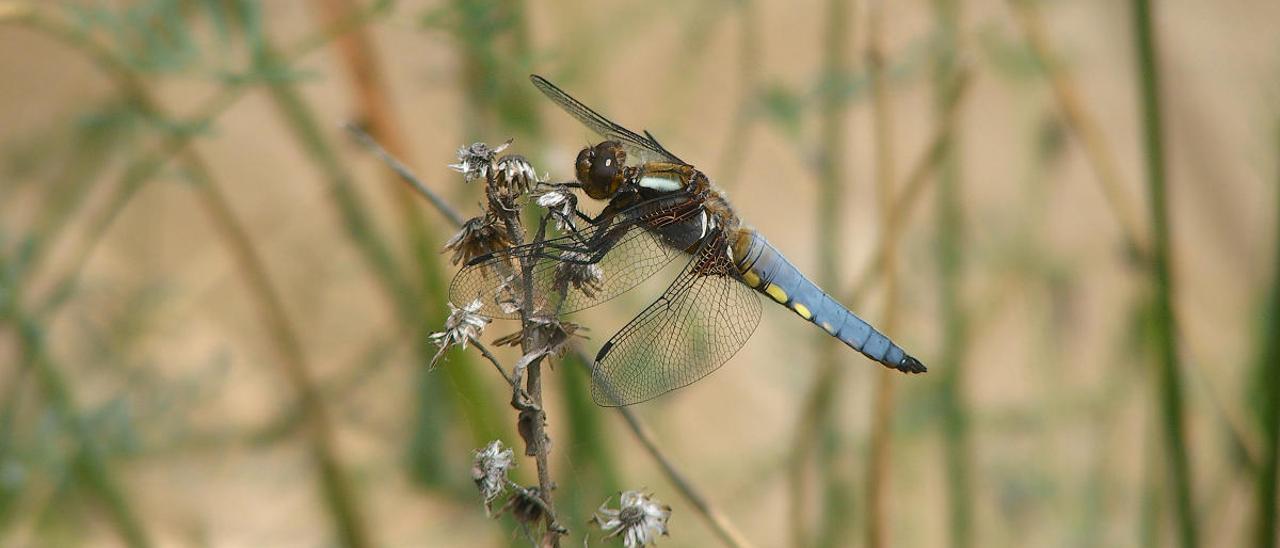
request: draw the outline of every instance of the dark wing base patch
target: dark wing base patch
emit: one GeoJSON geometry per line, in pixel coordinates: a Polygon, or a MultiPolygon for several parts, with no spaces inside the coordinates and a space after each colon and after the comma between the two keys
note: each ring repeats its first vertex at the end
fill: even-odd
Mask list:
{"type": "Polygon", "coordinates": [[[760,301],[756,292],[741,282],[736,269],[726,253],[726,242],[723,232],[717,230],[708,236],[683,271],[664,293],[605,343],[597,357],[592,376],[592,395],[596,403],[603,406],[624,406],[642,402],[693,383],[719,368],[745,344],[758,324],[762,313],[760,301]]]}

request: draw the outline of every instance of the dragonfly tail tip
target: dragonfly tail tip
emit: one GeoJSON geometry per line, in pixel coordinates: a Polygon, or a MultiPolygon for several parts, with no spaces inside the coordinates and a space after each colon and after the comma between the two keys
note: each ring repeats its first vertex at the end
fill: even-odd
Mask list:
{"type": "Polygon", "coordinates": [[[897,366],[896,369],[906,373],[915,374],[923,373],[927,372],[927,367],[917,359],[907,354],[897,366]]]}

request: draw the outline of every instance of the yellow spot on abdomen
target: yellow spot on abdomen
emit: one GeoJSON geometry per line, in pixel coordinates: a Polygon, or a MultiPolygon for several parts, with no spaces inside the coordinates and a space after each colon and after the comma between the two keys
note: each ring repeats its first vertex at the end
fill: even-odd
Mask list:
{"type": "Polygon", "coordinates": [[[767,294],[777,302],[783,304],[787,303],[788,297],[785,291],[775,284],[769,284],[765,289],[765,293],[767,294]]]}
{"type": "Polygon", "coordinates": [[[836,335],[836,331],[834,326],[828,322],[823,321],[821,325],[828,333],[832,335],[836,335]]]}
{"type": "Polygon", "coordinates": [[[760,277],[756,272],[752,270],[747,270],[743,275],[743,279],[746,284],[750,287],[755,288],[759,286],[761,281],[760,277]]]}
{"type": "Polygon", "coordinates": [[[812,319],[812,315],[809,309],[805,305],[798,303],[794,303],[793,308],[795,312],[805,319],[808,320],[812,319]]]}

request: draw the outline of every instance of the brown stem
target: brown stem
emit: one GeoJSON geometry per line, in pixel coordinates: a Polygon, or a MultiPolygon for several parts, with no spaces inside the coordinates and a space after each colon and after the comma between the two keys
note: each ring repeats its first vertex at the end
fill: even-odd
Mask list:
{"type": "MultiPolygon", "coordinates": [[[[747,547],[751,546],[744,536],[728,519],[675,465],[658,446],[653,435],[638,416],[629,407],[617,407],[617,411],[623,418],[632,434],[646,449],[678,491],[694,508],[716,535],[727,545],[737,547],[747,547]]],[[[396,169],[398,173],[407,184],[424,197],[443,215],[457,226],[462,226],[462,217],[458,212],[407,169],[396,169]]],[[[358,127],[348,124],[346,128],[359,142],[372,150],[385,161],[399,163],[358,127]]],[[[589,364],[594,361],[579,349],[574,349],[583,364],[589,364]]],[[[497,365],[495,361],[485,348],[482,352],[497,365]]],[[[509,377],[509,383],[515,384],[509,377]]]]}
{"type": "Polygon", "coordinates": [[[1073,79],[1061,66],[1058,56],[1054,53],[1049,44],[1037,3],[1030,0],[1009,0],[1009,4],[1021,28],[1029,47],[1045,71],[1064,120],[1078,137],[1108,204],[1120,225],[1130,247],[1143,256],[1150,254],[1150,244],[1141,226],[1139,210],[1124,188],[1116,161],[1099,123],[1084,107],[1073,79]]]}
{"type": "Polygon", "coordinates": [[[892,206],[898,213],[892,216],[890,230],[883,232],[878,240],[871,260],[856,277],[856,281],[848,293],[848,301],[855,305],[863,300],[872,288],[874,283],[880,279],[877,275],[881,270],[887,255],[896,244],[895,238],[905,228],[904,223],[912,218],[910,214],[947,152],[947,145],[956,123],[956,115],[969,87],[970,73],[961,66],[941,121],[937,126],[925,151],[915,163],[902,183],[892,206]]]}
{"type": "Polygon", "coordinates": [[[470,338],[470,343],[494,366],[497,371],[512,388],[518,390],[518,380],[506,373],[506,371],[497,359],[478,339],[470,338]]]}
{"type": "MultiPolygon", "coordinates": [[[[894,170],[892,113],[886,78],[883,45],[883,2],[872,1],[868,16],[868,41],[867,60],[872,83],[873,123],[873,144],[875,151],[875,171],[881,217],[881,232],[887,242],[897,241],[898,219],[899,214],[895,204],[893,184],[896,177],[894,170]]],[[[867,545],[872,548],[878,548],[887,544],[888,524],[887,511],[890,474],[891,426],[894,404],[894,370],[880,369],[877,375],[877,386],[873,408],[869,458],[867,466],[867,545]]],[[[896,318],[897,299],[896,268],[896,245],[887,245],[884,249],[880,266],[880,276],[884,284],[885,300],[885,314],[880,325],[886,335],[892,335],[896,318]]]]}
{"type": "MultiPolygon", "coordinates": [[[[546,511],[545,516],[546,532],[543,541],[550,546],[558,547],[560,538],[566,531],[557,523],[554,502],[551,494],[555,484],[551,478],[549,461],[550,439],[546,432],[546,414],[543,406],[541,366],[546,353],[542,353],[528,364],[525,370],[526,390],[523,394],[513,387],[512,406],[518,410],[518,430],[524,438],[526,445],[526,454],[535,457],[539,486],[539,496],[546,511]]],[[[520,265],[524,295],[520,309],[522,329],[521,348],[524,355],[545,348],[547,344],[533,320],[537,312],[534,307],[533,284],[533,274],[534,260],[523,260],[520,265]]],[[[509,207],[496,188],[495,180],[499,175],[495,169],[489,169],[486,183],[486,193],[488,197],[488,209],[491,214],[502,218],[513,246],[523,245],[526,240],[519,207],[509,207]]],[[[533,243],[540,243],[545,238],[545,230],[539,229],[533,243]]],[[[520,371],[514,374],[519,379],[520,371]]]]}

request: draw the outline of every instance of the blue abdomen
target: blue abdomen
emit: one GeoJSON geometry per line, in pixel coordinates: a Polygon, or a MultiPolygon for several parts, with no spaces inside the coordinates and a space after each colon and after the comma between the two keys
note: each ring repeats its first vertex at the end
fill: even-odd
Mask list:
{"type": "Polygon", "coordinates": [[[920,361],[904,352],[900,347],[829,295],[806,277],[760,234],[745,229],[741,235],[744,240],[735,245],[735,260],[744,283],[794,311],[803,318],[817,325],[852,348],[886,366],[908,373],[920,373],[927,370],[920,361]]]}

